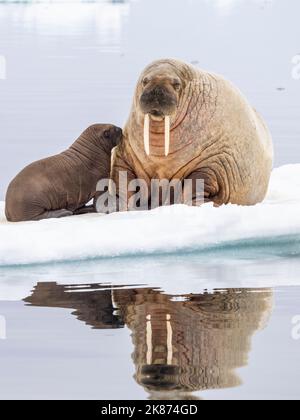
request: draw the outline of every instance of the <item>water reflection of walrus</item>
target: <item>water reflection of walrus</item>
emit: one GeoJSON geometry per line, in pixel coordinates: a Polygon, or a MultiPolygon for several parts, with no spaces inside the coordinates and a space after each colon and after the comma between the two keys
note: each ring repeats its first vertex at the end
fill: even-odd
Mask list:
{"type": "Polygon", "coordinates": [[[264,326],[272,307],[272,292],[268,290],[258,291],[242,290],[229,290],[212,294],[194,295],[186,296],[184,300],[178,301],[170,296],[164,295],[152,290],[142,290],[114,291],[113,296],[125,323],[131,330],[135,350],[133,356],[134,363],[136,367],[136,379],[150,394],[155,396],[156,392],[177,394],[212,389],[235,387],[242,383],[235,370],[248,364],[248,354],[251,349],[251,339],[254,333],[264,326]]]}
{"type": "Polygon", "coordinates": [[[134,348],[133,359],[136,369],[136,381],[146,389],[154,399],[191,398],[190,393],[198,390],[219,389],[238,386],[241,381],[235,370],[246,365],[251,347],[251,339],[254,333],[265,325],[272,309],[272,292],[267,289],[259,290],[231,289],[210,294],[188,295],[178,299],[151,289],[116,289],[112,291],[100,285],[62,286],[52,283],[39,283],[26,302],[36,306],[75,308],[74,315],[94,328],[120,328],[126,324],[131,331],[134,348]]]}
{"type": "MultiPolygon", "coordinates": [[[[239,90],[222,77],[198,69],[192,66],[176,60],[160,60],[149,65],[142,74],[138,82],[129,119],[124,130],[124,138],[115,151],[112,172],[112,178],[118,187],[119,197],[125,197],[125,188],[119,186],[119,172],[127,171],[128,183],[135,179],[145,180],[149,193],[152,179],[173,181],[190,179],[193,184],[193,199],[197,198],[196,180],[204,180],[204,191],[205,201],[211,201],[218,205],[226,204],[253,205],[263,200],[267,192],[273,161],[273,149],[271,136],[267,127],[260,115],[254,110],[239,90]]],[[[148,206],[149,195],[144,198],[143,205],[148,206]]],[[[128,204],[130,209],[130,199],[134,192],[129,192],[128,204]]]]}
{"type": "Polygon", "coordinates": [[[97,182],[101,179],[109,179],[111,164],[111,151],[120,141],[122,134],[121,129],[110,125],[96,124],[85,130],[73,145],[67,150],[60,154],[34,163],[25,168],[10,184],[6,196],[6,216],[8,221],[15,222],[57,218],[78,214],[90,211],[94,211],[92,207],[85,208],[86,204],[95,196],[97,182]]]}

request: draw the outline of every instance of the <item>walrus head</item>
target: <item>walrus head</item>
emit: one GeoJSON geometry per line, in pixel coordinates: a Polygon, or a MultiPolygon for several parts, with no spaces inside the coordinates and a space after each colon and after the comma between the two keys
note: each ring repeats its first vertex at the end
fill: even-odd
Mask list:
{"type": "Polygon", "coordinates": [[[164,121],[165,143],[165,155],[168,156],[170,148],[170,135],[171,125],[174,124],[182,110],[182,105],[186,92],[190,76],[183,62],[181,67],[177,61],[175,66],[173,60],[163,60],[155,62],[146,68],[140,79],[138,86],[137,99],[137,106],[139,110],[143,115],[144,119],[144,145],[147,155],[150,155],[150,127],[151,121],[155,124],[160,124],[164,121]]]}
{"type": "Polygon", "coordinates": [[[110,154],[112,148],[116,147],[120,142],[122,138],[123,134],[122,129],[113,125],[109,124],[94,124],[84,131],[80,137],[75,144],[82,143],[85,147],[90,146],[90,147],[94,145],[98,148],[110,154]]]}
{"type": "Polygon", "coordinates": [[[119,145],[123,137],[122,129],[110,124],[93,124],[85,130],[75,142],[71,146],[69,150],[75,151],[77,155],[79,154],[81,159],[89,162],[89,164],[99,168],[99,161],[102,167],[107,166],[104,171],[105,173],[110,174],[110,168],[111,160],[106,158],[107,155],[111,158],[112,150],[119,145]]]}
{"type": "Polygon", "coordinates": [[[177,77],[173,77],[162,74],[157,74],[150,77],[149,75],[143,78],[142,85],[143,83],[143,92],[140,98],[140,103],[142,111],[146,114],[150,114],[151,118],[155,121],[162,121],[167,116],[173,115],[175,113],[178,106],[179,98],[182,85],[181,80],[177,77]]]}
{"type": "Polygon", "coordinates": [[[116,126],[108,124],[104,125],[97,124],[94,127],[95,132],[98,136],[101,142],[105,144],[107,144],[112,147],[116,147],[119,144],[122,137],[122,129],[116,126]]]}

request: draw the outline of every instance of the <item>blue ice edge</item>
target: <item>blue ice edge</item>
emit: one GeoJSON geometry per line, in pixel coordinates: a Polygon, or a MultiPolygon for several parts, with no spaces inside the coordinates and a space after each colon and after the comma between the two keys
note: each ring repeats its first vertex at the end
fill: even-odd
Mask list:
{"type": "Polygon", "coordinates": [[[213,259],[226,261],[235,260],[259,261],[268,259],[279,258],[300,258],[300,234],[294,235],[285,235],[273,237],[255,238],[238,240],[225,242],[202,246],[193,246],[171,251],[153,251],[130,252],[119,255],[101,256],[60,260],[56,259],[31,263],[0,264],[0,272],[11,268],[16,269],[21,269],[40,266],[44,267],[56,265],[61,266],[65,265],[80,264],[99,261],[131,260],[161,258],[175,257],[187,258],[194,256],[199,256],[199,260],[205,260],[204,263],[211,263],[213,259]]]}

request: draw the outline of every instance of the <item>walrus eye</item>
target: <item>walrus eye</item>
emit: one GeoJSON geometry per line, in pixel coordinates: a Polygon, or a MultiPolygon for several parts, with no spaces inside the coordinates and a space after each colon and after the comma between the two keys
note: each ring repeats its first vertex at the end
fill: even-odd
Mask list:
{"type": "Polygon", "coordinates": [[[148,77],[145,77],[142,82],[143,86],[146,87],[149,83],[150,81],[148,77]]]}
{"type": "Polygon", "coordinates": [[[105,132],[104,130],[103,136],[104,134],[104,138],[109,139],[110,137],[110,132],[111,131],[107,130],[105,132]]]}
{"type": "Polygon", "coordinates": [[[180,91],[181,87],[181,83],[178,81],[174,81],[173,86],[176,91],[180,91]]]}

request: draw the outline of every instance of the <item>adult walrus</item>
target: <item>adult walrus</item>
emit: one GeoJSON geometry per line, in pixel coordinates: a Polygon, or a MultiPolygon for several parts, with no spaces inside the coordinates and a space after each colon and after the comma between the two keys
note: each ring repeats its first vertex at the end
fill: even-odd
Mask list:
{"type": "Polygon", "coordinates": [[[101,179],[109,179],[111,167],[111,151],[121,140],[122,132],[120,128],[110,125],[95,124],[86,129],[72,146],[61,154],[33,163],[24,169],[10,184],[6,196],[6,217],[9,222],[32,221],[53,218],[57,218],[94,211],[93,207],[84,207],[95,196],[97,182],[101,179]]]}
{"type": "MultiPolygon", "coordinates": [[[[193,200],[196,195],[195,180],[204,180],[204,198],[218,206],[223,204],[254,205],[262,201],[266,195],[273,163],[273,149],[271,135],[265,123],[237,88],[222,77],[196,68],[180,61],[167,59],[156,61],[147,67],[138,81],[131,113],[124,131],[124,136],[120,144],[115,150],[111,178],[116,183],[119,196],[124,197],[125,193],[118,184],[119,173],[126,170],[129,182],[137,178],[146,181],[149,192],[152,179],[173,181],[189,179],[193,180],[193,200]]],[[[134,194],[129,192],[128,199],[134,194]]]]}

